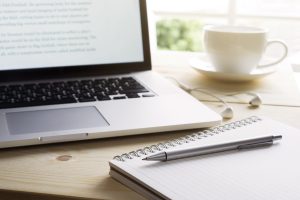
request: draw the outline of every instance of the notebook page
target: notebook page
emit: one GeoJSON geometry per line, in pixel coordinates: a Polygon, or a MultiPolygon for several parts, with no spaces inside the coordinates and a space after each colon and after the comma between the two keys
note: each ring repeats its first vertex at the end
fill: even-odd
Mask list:
{"type": "Polygon", "coordinates": [[[287,200],[300,199],[300,131],[265,118],[264,120],[245,127],[238,128],[206,139],[201,140],[196,144],[205,144],[223,141],[234,138],[235,139],[257,135],[263,135],[280,134],[284,136],[280,143],[268,148],[238,152],[226,153],[222,153],[215,155],[196,157],[166,162],[142,161],[140,157],[125,162],[113,161],[113,164],[140,180],[140,181],[158,191],[171,199],[207,199],[211,200],[228,199],[258,200],[262,199],[283,200],[287,200]]]}

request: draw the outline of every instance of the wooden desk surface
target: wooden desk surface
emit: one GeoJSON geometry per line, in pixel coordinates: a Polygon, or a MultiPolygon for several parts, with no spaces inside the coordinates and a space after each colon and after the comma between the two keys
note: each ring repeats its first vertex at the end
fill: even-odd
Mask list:
{"type": "MultiPolygon", "coordinates": [[[[40,146],[16,148],[0,150],[0,194],[1,200],[8,199],[83,199],[129,199],[131,200],[144,198],[114,180],[108,175],[109,169],[108,162],[113,156],[141,148],[145,146],[178,137],[186,134],[190,131],[178,131],[180,132],[159,133],[155,134],[96,140],[90,141],[46,145],[40,146]]],[[[235,110],[235,116],[233,120],[237,120],[243,118],[253,115],[264,115],[291,125],[300,128],[299,117],[300,119],[300,107],[276,106],[268,106],[264,105],[259,108],[253,109],[244,104],[230,104],[235,110]]],[[[208,106],[215,110],[221,110],[220,103],[205,102],[208,106]]]]}

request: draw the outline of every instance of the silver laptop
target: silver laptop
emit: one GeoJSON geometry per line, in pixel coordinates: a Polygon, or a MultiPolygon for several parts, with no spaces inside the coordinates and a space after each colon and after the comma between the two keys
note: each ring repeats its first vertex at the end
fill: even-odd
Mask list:
{"type": "Polygon", "coordinates": [[[186,93],[155,73],[151,71],[151,66],[147,23],[146,0],[94,0],[75,2],[67,4],[45,0],[17,5],[13,3],[2,10],[22,10],[22,19],[19,12],[7,12],[6,22],[1,21],[0,42],[0,148],[61,142],[120,136],[205,127],[209,127],[220,123],[220,116],[186,93]]]}

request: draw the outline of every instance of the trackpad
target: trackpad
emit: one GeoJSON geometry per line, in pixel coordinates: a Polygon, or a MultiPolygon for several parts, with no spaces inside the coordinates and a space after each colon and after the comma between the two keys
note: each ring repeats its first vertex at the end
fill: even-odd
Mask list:
{"type": "Polygon", "coordinates": [[[30,133],[47,132],[56,131],[69,130],[89,128],[95,128],[97,127],[110,126],[100,113],[96,107],[90,106],[88,107],[81,107],[67,108],[46,110],[32,111],[16,112],[6,113],[6,117],[8,125],[9,130],[11,134],[19,134],[30,133]]]}

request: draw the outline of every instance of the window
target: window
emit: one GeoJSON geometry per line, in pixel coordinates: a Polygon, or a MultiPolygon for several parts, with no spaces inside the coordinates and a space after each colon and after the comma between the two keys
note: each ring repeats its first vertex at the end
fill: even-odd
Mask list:
{"type": "MultiPolygon", "coordinates": [[[[218,24],[241,25],[264,27],[268,28],[270,32],[269,38],[284,40],[289,45],[290,55],[300,51],[300,0],[208,0],[151,0],[148,1],[152,22],[151,34],[153,51],[165,50],[188,51],[202,51],[202,46],[201,41],[202,27],[207,24],[218,24]]],[[[272,52],[273,55],[281,52],[272,52]]]]}

